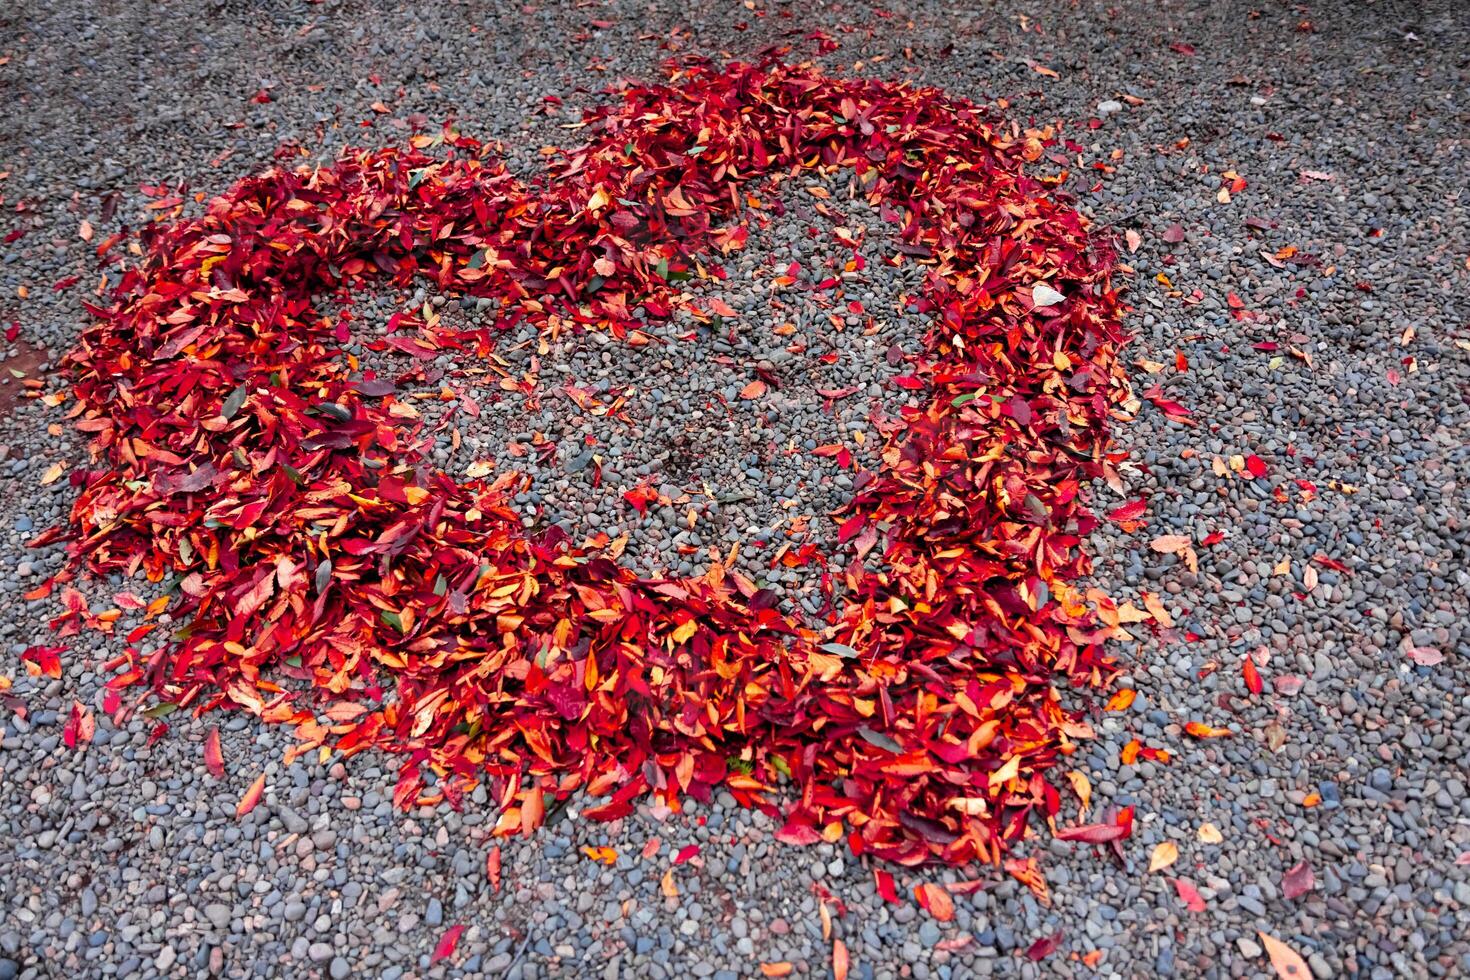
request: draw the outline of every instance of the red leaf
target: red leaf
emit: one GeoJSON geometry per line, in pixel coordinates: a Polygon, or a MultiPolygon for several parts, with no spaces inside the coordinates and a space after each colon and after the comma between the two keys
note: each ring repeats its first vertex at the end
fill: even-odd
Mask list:
{"type": "Polygon", "coordinates": [[[891,904],[900,905],[904,904],[897,892],[893,876],[889,873],[880,869],[874,870],[878,893],[885,901],[891,904]]]}
{"type": "Polygon", "coordinates": [[[1119,506],[1109,512],[1109,518],[1116,522],[1131,521],[1141,516],[1147,510],[1147,501],[1140,499],[1119,506]]]}
{"type": "Polygon", "coordinates": [[[204,758],[207,769],[216,779],[222,779],[225,773],[221,747],[220,733],[218,727],[211,727],[206,737],[204,749],[204,758]]]}
{"type": "Polygon", "coordinates": [[[1066,933],[1060,930],[1050,935],[1036,940],[1026,951],[1027,958],[1038,962],[1053,953],[1063,942],[1066,933]]]}
{"type": "Polygon", "coordinates": [[[1100,844],[1127,838],[1132,828],[1118,824],[1098,823],[1059,829],[1054,835],[1057,839],[1067,841],[1078,841],[1095,844],[1100,844]]]}
{"type": "Polygon", "coordinates": [[[1282,893],[1288,900],[1293,900],[1311,891],[1315,886],[1315,879],[1313,869],[1304,859],[1285,873],[1282,879],[1282,893]]]}
{"type": "Polygon", "coordinates": [[[432,965],[452,956],[466,927],[460,924],[456,924],[447,929],[440,938],[432,954],[430,962],[432,965]]]}
{"type": "Polygon", "coordinates": [[[1179,897],[1189,911],[1197,913],[1205,911],[1207,906],[1195,887],[1191,882],[1182,878],[1174,878],[1173,883],[1179,897]]]}

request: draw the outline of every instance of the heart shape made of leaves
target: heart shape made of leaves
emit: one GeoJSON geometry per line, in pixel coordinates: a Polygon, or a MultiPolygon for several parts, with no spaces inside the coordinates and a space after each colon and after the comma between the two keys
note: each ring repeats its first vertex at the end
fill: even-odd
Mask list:
{"type": "MultiPolygon", "coordinates": [[[[113,624],[67,583],[80,568],[140,574],[167,586],[114,662],[103,707],[120,716],[152,696],[198,711],[227,706],[295,727],[299,753],[385,749],[404,755],[396,802],[456,804],[479,782],[502,808],[498,831],[532,831],[552,799],[580,790],[599,798],[586,815],[616,818],[651,791],[669,806],[725,788],[744,804],[785,812],[779,838],[795,842],[847,838],[852,850],[902,862],[996,860],[1035,815],[1056,816],[1061,797],[1043,775],[1091,729],[1060,697],[1061,686],[1102,688],[1116,670],[1102,645],[1117,627],[1099,621],[1076,584],[1089,568],[1081,539],[1095,524],[1079,499],[1079,483],[1112,472],[1108,422],[1131,397],[1116,355],[1123,340],[1111,249],[1097,245],[1055,184],[1027,172],[1060,139],[1052,129],[1023,131],[939,90],[836,77],[775,63],[675,68],[668,84],[630,87],[585,119],[586,144],[555,157],[539,180],[521,182],[478,143],[449,131],[399,148],[348,152],[328,168],[270,171],[242,180],[197,215],[143,230],[141,260],[117,272],[110,300],[66,359],[78,403],[72,413],[95,454],[66,529],[75,563],[63,574],[61,632],[113,624]],[[882,468],[860,476],[838,534],[853,546],[838,611],[815,625],[784,615],[768,593],[723,567],[695,580],[647,580],[555,530],[528,534],[510,504],[516,473],[457,482],[424,462],[416,425],[389,382],[361,375],[341,349],[349,335],[313,299],[383,279],[493,300],[499,327],[527,320],[546,330],[605,329],[622,338],[692,302],[673,281],[744,245],[749,195],[762,181],[846,169],[894,232],[894,261],[924,264],[927,284],[913,306],[934,318],[922,352],[896,384],[926,399],[883,430],[882,468]],[[165,607],[188,626],[146,654],[140,647],[165,607]]],[[[400,323],[390,342],[411,354],[485,356],[496,330],[461,331],[424,320],[400,323]]]]}

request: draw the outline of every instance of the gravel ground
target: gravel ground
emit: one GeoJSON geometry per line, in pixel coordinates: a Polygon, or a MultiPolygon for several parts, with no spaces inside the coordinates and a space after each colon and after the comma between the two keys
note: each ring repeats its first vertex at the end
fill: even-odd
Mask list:
{"type": "MultiPolygon", "coordinates": [[[[0,327],[18,323],[1,372],[0,673],[15,684],[0,706],[0,976],[272,976],[747,977],[784,961],[798,977],[830,974],[823,905],[861,977],[1266,975],[1261,930],[1294,946],[1316,976],[1452,976],[1470,969],[1470,800],[1467,796],[1470,498],[1470,230],[1462,198],[1470,180],[1470,12],[1454,1],[1374,4],[1011,3],[960,14],[949,4],[895,6],[748,3],[522,5],[194,2],[48,4],[22,0],[0,10],[0,174],[0,327]],[[899,885],[980,878],[948,923],[878,897],[871,871],[827,844],[799,850],[772,842],[770,821],[721,801],[604,825],[577,820],[575,803],[535,839],[503,843],[500,891],[487,878],[489,808],[396,812],[382,759],[280,765],[289,733],[239,719],[167,719],[168,735],[150,744],[155,718],[114,729],[99,707],[102,664],[122,643],[75,637],[60,681],[28,677],[17,654],[48,639],[49,602],[23,599],[61,560],[23,542],[62,518],[72,493],[51,467],[81,461],[83,446],[56,410],[12,395],[69,344],[83,315],[78,289],[52,289],[69,276],[95,279],[91,249],[145,214],[144,182],[215,192],[292,141],[316,154],[401,137],[413,112],[501,140],[522,168],[613,78],[651,76],[669,54],[743,55],[820,29],[839,40],[831,67],[943,85],[1027,121],[1064,120],[1075,143],[1065,161],[1084,210],[1122,235],[1135,278],[1137,386],[1190,407],[1197,427],[1169,420],[1151,401],[1119,437],[1133,455],[1127,499],[1148,498],[1147,526],[1099,531],[1097,586],[1123,603],[1153,592],[1175,622],[1120,646],[1138,696],[1074,760],[1104,802],[1138,807],[1124,868],[1087,845],[1035,842],[1052,904],[987,869],[898,872],[899,885]],[[63,745],[62,726],[75,701],[97,711],[96,740],[81,753],[63,745]],[[208,776],[201,748],[209,722],[223,722],[226,780],[208,776]],[[259,772],[268,774],[265,802],[237,822],[234,803],[259,772]],[[1133,738],[1173,754],[1168,762],[1119,758],[1133,738]],[[1182,730],[1192,720],[1235,729],[1232,738],[1192,740],[1182,730]],[[437,941],[454,924],[467,927],[449,959],[430,962],[437,941]],[[1158,843],[1176,844],[1178,861],[1158,874],[1145,869],[1158,843]],[[1164,534],[1190,536],[1189,552],[1149,546],[1164,534]],[[1060,933],[1058,948],[1038,964],[1026,950],[1060,933]],[[1264,679],[1260,696],[1246,692],[1245,657],[1264,679]],[[1174,879],[1196,888],[1203,910],[1187,908],[1174,879]],[[581,848],[613,848],[611,866],[581,848]]],[[[500,351],[512,378],[540,366],[542,403],[448,364],[454,384],[483,388],[485,412],[441,447],[454,464],[513,459],[530,474],[526,517],[629,538],[629,559],[647,568],[697,569],[710,548],[767,540],[744,558],[797,602],[821,587],[810,571],[770,567],[780,543],[832,545],[819,514],[846,490],[806,445],[847,440],[876,412],[892,411],[887,350],[921,328],[886,314],[905,282],[874,273],[843,285],[875,314],[828,330],[830,310],[768,303],[772,270],[845,259],[826,221],[794,211],[753,238],[728,284],[700,287],[743,313],[715,331],[678,321],[638,354],[590,342],[500,351]],[[782,382],[774,413],[741,403],[739,388],[766,375],[782,382]],[[772,326],[794,322],[810,347],[787,361],[772,326]],[[621,496],[644,481],[664,496],[639,517],[621,496]],[[834,402],[817,392],[857,385],[860,392],[834,402]]],[[[364,341],[402,298],[378,295],[357,303],[364,341]]],[[[127,585],[94,583],[98,602],[127,585]]],[[[1098,486],[1101,507],[1123,500],[1098,486]]]]}

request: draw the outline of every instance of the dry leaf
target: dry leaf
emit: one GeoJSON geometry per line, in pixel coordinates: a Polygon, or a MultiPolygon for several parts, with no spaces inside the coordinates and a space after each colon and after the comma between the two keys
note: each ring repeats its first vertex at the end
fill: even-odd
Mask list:
{"type": "Polygon", "coordinates": [[[1157,845],[1152,852],[1148,869],[1150,873],[1156,872],[1173,864],[1179,856],[1177,847],[1173,842],[1165,841],[1157,845]]]}
{"type": "Polygon", "coordinates": [[[1311,980],[1312,975],[1305,961],[1289,946],[1272,936],[1263,932],[1257,933],[1279,978],[1283,980],[1311,980]]]}
{"type": "Polygon", "coordinates": [[[237,819],[242,818],[254,809],[261,799],[266,783],[266,775],[261,773],[238,802],[236,811],[237,819]]]}

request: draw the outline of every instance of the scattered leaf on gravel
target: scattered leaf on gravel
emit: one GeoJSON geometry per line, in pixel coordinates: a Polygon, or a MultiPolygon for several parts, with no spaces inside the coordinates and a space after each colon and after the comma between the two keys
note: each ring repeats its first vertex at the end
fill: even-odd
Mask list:
{"type": "Polygon", "coordinates": [[[1059,930],[1054,933],[1036,940],[1026,951],[1027,958],[1038,962],[1053,953],[1062,943],[1065,937],[1064,931],[1059,930]]]}
{"type": "Polygon", "coordinates": [[[1224,838],[1218,828],[1212,823],[1202,823],[1197,832],[1197,835],[1200,841],[1209,844],[1218,844],[1223,842],[1224,838]]]}
{"type": "Polygon", "coordinates": [[[953,919],[955,914],[952,898],[946,890],[935,884],[925,882],[915,888],[915,896],[919,905],[923,908],[935,919],[941,921],[949,921],[953,919]]]}
{"type": "Polygon", "coordinates": [[[486,865],[486,873],[493,893],[499,893],[501,887],[502,863],[501,849],[500,845],[493,845],[487,854],[486,865]]]}
{"type": "Polygon", "coordinates": [[[1202,897],[1191,882],[1182,878],[1174,878],[1173,883],[1180,899],[1189,911],[1198,913],[1204,911],[1207,907],[1202,897]]]}
{"type": "Polygon", "coordinates": [[[1259,931],[1258,935],[1274,969],[1281,980],[1309,980],[1312,976],[1307,965],[1300,955],[1289,946],[1275,937],[1259,931]]]}
{"type": "Polygon", "coordinates": [[[262,772],[250,786],[237,804],[236,813],[237,819],[243,817],[254,809],[261,799],[266,783],[266,775],[262,772]]]}
{"type": "Polygon", "coordinates": [[[1281,883],[1283,895],[1288,899],[1295,899],[1311,891],[1315,885],[1315,879],[1313,869],[1307,861],[1303,860],[1285,872],[1281,883]]]}
{"type": "Polygon", "coordinates": [[[207,769],[214,778],[219,779],[224,778],[225,770],[221,746],[221,739],[219,730],[217,726],[210,728],[206,736],[204,748],[204,760],[207,769]]]}
{"type": "Polygon", "coordinates": [[[431,957],[431,965],[452,956],[455,950],[460,938],[466,927],[460,924],[455,924],[445,931],[436,945],[431,957]]]}
{"type": "Polygon", "coordinates": [[[833,943],[832,956],[832,968],[834,980],[847,980],[850,965],[847,947],[842,939],[834,939],[833,943]]]}
{"type": "Polygon", "coordinates": [[[1179,856],[1177,847],[1173,842],[1165,841],[1156,845],[1152,852],[1148,869],[1150,873],[1156,872],[1173,864],[1179,856]]]}

